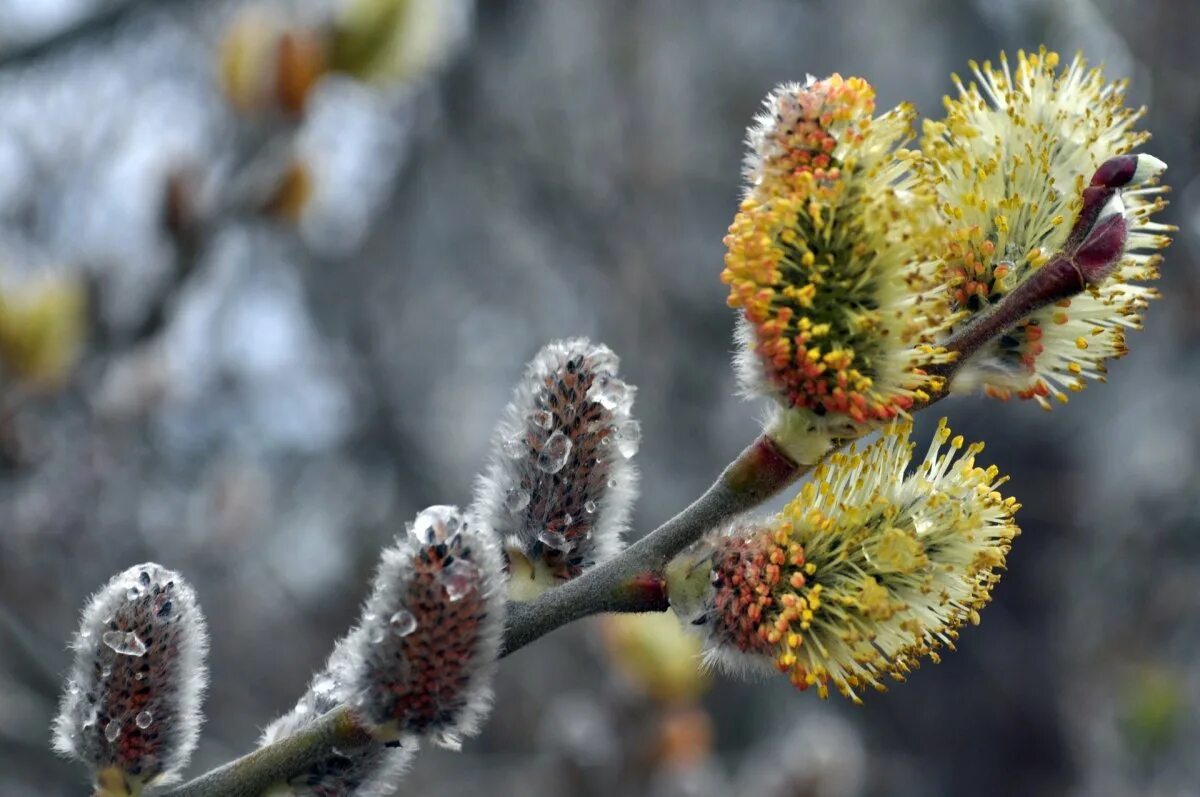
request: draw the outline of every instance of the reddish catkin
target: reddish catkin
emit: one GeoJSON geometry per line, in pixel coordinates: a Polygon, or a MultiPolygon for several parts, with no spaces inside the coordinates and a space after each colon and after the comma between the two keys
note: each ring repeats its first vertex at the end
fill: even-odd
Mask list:
{"type": "Polygon", "coordinates": [[[585,569],[616,554],[636,492],[637,474],[632,460],[640,441],[640,425],[630,415],[636,389],[618,376],[618,357],[607,347],[582,338],[551,342],[529,363],[495,435],[491,465],[486,476],[480,478],[473,514],[503,541],[510,572],[511,597],[524,600],[579,574],[585,569]]]}
{"type": "Polygon", "coordinates": [[[504,574],[500,553],[492,535],[474,525],[454,506],[433,506],[420,513],[394,545],[385,550],[359,625],[348,638],[345,658],[335,663],[335,676],[344,683],[350,703],[373,726],[376,737],[384,742],[424,735],[443,746],[457,749],[463,736],[473,734],[491,705],[491,681],[498,655],[505,614],[504,574]]]}
{"type": "Polygon", "coordinates": [[[84,610],[80,627],[72,643],[75,658],[54,726],[54,748],[59,753],[81,761],[90,769],[102,794],[138,794],[144,786],[171,782],[185,768],[196,743],[201,722],[200,707],[206,681],[205,658],[207,643],[205,623],[191,587],[178,574],[151,562],[121,572],[92,597],[84,610]]]}

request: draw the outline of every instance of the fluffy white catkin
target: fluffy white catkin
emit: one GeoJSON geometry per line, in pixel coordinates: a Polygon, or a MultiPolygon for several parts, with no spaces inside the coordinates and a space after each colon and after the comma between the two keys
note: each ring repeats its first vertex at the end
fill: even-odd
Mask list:
{"type": "Polygon", "coordinates": [[[204,620],[192,588],[176,573],[152,562],[134,566],[114,577],[89,600],[72,643],[75,657],[53,728],[54,750],[88,766],[102,792],[138,794],[144,786],[166,783],[178,777],[194,750],[201,722],[201,703],[206,681],[205,657],[208,643],[204,620]]]}
{"type": "Polygon", "coordinates": [[[505,616],[505,581],[502,558],[493,534],[472,524],[455,506],[433,506],[421,512],[394,544],[383,551],[372,590],[357,628],[347,637],[342,654],[331,660],[331,674],[345,691],[349,703],[371,725],[378,740],[410,742],[408,736],[427,736],[439,745],[455,749],[463,736],[474,733],[491,705],[491,683],[499,651],[505,616]]]}
{"type": "Polygon", "coordinates": [[[528,365],[496,431],[489,471],[479,481],[473,515],[503,541],[510,574],[510,597],[523,601],[581,573],[584,569],[617,553],[637,488],[637,472],[632,460],[640,441],[640,425],[630,415],[636,389],[618,378],[618,357],[607,347],[581,338],[553,342],[545,346],[528,365]]]}
{"type": "MultiPolygon", "coordinates": [[[[388,743],[378,742],[360,748],[334,749],[329,756],[288,781],[277,785],[271,797],[345,797],[387,797],[394,794],[417,748],[415,739],[388,743]]],[[[270,724],[260,738],[260,746],[265,746],[302,730],[346,700],[347,685],[338,678],[345,671],[348,658],[360,643],[355,637],[362,630],[356,630],[337,643],[326,667],[317,674],[293,709],[270,724]]]]}

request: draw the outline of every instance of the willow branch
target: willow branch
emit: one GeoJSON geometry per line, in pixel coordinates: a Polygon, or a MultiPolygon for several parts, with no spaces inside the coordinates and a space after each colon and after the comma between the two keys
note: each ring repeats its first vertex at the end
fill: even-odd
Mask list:
{"type": "MultiPolygon", "coordinates": [[[[805,475],[814,466],[795,463],[768,435],[762,435],[738,455],[708,490],[685,509],[611,559],[529,602],[509,602],[502,658],[566,624],[599,613],[663,612],[670,606],[664,571],[670,562],[709,531],[768,500],[805,475]]],[[[270,784],[288,779],[328,754],[331,747],[355,747],[371,741],[348,708],[341,707],[322,717],[317,723],[160,796],[165,797],[258,797],[270,784]]],[[[1055,257],[1036,274],[972,322],[959,328],[941,345],[957,357],[928,370],[942,379],[940,387],[911,411],[923,410],[946,397],[955,373],[989,341],[1011,329],[1035,310],[1085,289],[1087,282],[1076,263],[1067,257],[1055,257]]]]}
{"type": "MultiPolygon", "coordinates": [[[[529,602],[510,602],[502,658],[560,627],[587,616],[603,613],[661,612],[669,608],[669,597],[663,573],[670,561],[712,529],[765,502],[805,475],[813,466],[799,464],[786,455],[770,437],[763,435],[741,452],[706,492],[682,511],[613,558],[529,602]]],[[[258,797],[270,784],[288,779],[325,756],[334,746],[353,747],[368,743],[370,738],[347,708],[341,707],[322,717],[317,723],[166,793],[161,797],[258,797]]],[[[1008,330],[1030,312],[1050,302],[1017,295],[1017,301],[1003,301],[976,322],[957,331],[942,345],[959,356],[936,372],[945,379],[943,387],[913,411],[926,408],[945,397],[954,373],[987,341],[1008,330]],[[1013,311],[1018,304],[1023,311],[1019,315],[1013,311]]]]}
{"type": "MultiPolygon", "coordinates": [[[[597,613],[665,611],[670,603],[662,573],[669,561],[714,528],[774,496],[808,472],[812,466],[797,465],[765,434],[744,450],[707,491],[683,511],[609,561],[527,603],[510,603],[503,657],[563,625],[597,613]]],[[[930,368],[929,373],[942,378],[939,388],[914,408],[913,412],[925,409],[947,396],[953,377],[986,343],[1009,331],[1034,311],[1084,290],[1088,282],[1072,259],[1059,254],[980,317],[954,331],[941,345],[956,356],[950,361],[930,368]]]]}
{"type": "Polygon", "coordinates": [[[167,5],[190,5],[197,0],[121,0],[104,6],[91,13],[84,14],[75,22],[24,43],[15,43],[0,49],[0,68],[17,67],[29,64],[89,40],[102,40],[137,14],[153,9],[158,10],[167,5]]]}
{"type": "Polygon", "coordinates": [[[507,655],[565,624],[596,613],[664,611],[668,608],[668,597],[662,574],[669,561],[710,530],[772,497],[806,473],[810,466],[800,466],[780,450],[773,440],[764,435],[744,450],[707,491],[681,512],[610,560],[591,569],[579,577],[543,594],[534,601],[510,603],[507,626],[502,655],[507,655]]]}
{"type": "Polygon", "coordinates": [[[209,772],[187,783],[163,793],[159,797],[259,797],[274,784],[285,781],[329,755],[331,748],[338,747],[349,748],[360,747],[371,742],[371,738],[350,709],[343,706],[329,712],[310,725],[297,732],[209,772]]]}

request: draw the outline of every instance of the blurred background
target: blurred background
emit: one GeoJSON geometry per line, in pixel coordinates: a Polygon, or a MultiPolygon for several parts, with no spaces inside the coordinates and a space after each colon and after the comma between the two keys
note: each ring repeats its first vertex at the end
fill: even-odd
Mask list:
{"type": "Polygon", "coordinates": [[[291,705],[355,614],[379,548],[424,505],[468,502],[494,426],[523,363],[549,338],[585,334],[613,346],[638,394],[643,485],[632,534],[642,534],[692,500],[755,433],[757,408],[735,399],[720,241],[738,203],[743,129],[775,83],[838,71],[871,79],[884,109],[906,99],[932,115],[967,60],[1046,43],[1068,55],[1078,49],[1129,83],[1175,191],[1165,218],[1181,228],[1165,260],[1160,301],[1109,378],[1048,415],[1034,405],[958,399],[942,405],[956,430],[988,440],[987,457],[1011,475],[1024,532],[981,627],[965,630],[958,651],[860,708],[795,692],[782,680],[748,684],[698,677],[668,618],[593,620],[559,631],[502,663],[492,721],[462,753],[422,752],[401,794],[841,797],[959,795],[1200,795],[1200,722],[1200,280],[1200,73],[1194,60],[1200,4],[1176,0],[630,1],[300,0],[250,3],[189,0],[0,0],[0,779],[3,797],[85,795],[82,771],[49,753],[49,727],[80,606],[112,573],[149,558],[181,571],[197,586],[213,637],[208,719],[193,773],[251,749],[261,728],[291,705]]]}

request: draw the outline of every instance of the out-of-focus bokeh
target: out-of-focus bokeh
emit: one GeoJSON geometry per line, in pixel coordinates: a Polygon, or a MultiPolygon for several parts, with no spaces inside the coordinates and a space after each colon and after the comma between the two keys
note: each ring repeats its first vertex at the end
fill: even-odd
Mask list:
{"type": "Polygon", "coordinates": [[[1043,44],[1104,62],[1113,77],[1126,76],[1175,191],[1165,219],[1182,228],[1166,255],[1160,300],[1109,377],[1048,415],[1034,405],[960,399],[944,404],[957,431],[988,440],[987,457],[1011,474],[1023,529],[994,602],[951,654],[859,708],[794,692],[784,679],[754,684],[699,677],[676,661],[693,649],[651,622],[595,619],[558,632],[502,663],[492,721],[462,753],[422,752],[403,793],[457,794],[830,797],[959,795],[1200,795],[1200,388],[1200,179],[1200,73],[1194,65],[1200,5],[1177,0],[633,1],[298,0],[253,3],[180,0],[0,0],[0,795],[84,795],[83,773],[49,753],[49,728],[79,607],[112,573],[149,558],[186,573],[199,593],[213,637],[208,719],[194,772],[250,749],[261,727],[290,706],[357,610],[379,547],[425,504],[468,502],[494,425],[522,364],[549,338],[587,334],[614,347],[638,392],[643,490],[633,525],[639,535],[684,506],[754,434],[757,408],[735,399],[720,241],[737,205],[744,127],[775,83],[838,71],[871,79],[883,108],[908,99],[930,115],[968,60],[1043,44]]]}

